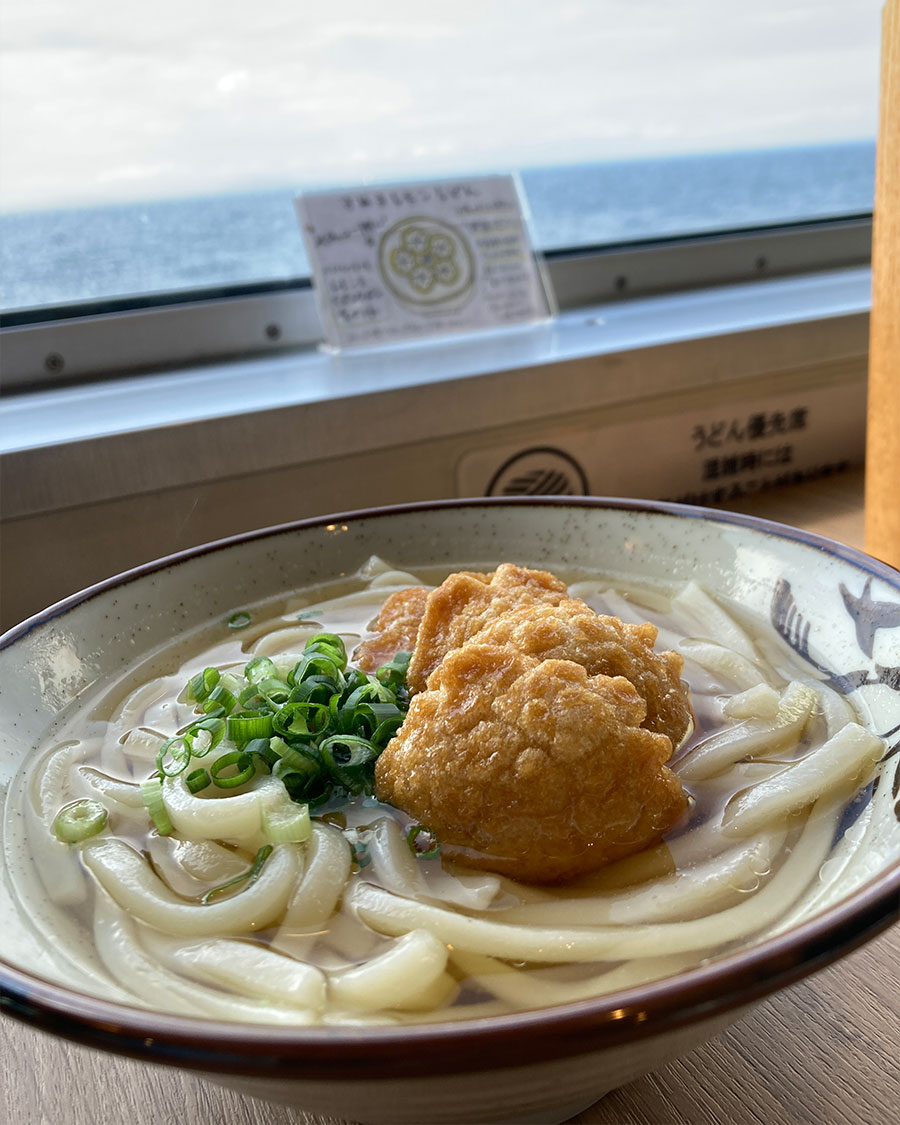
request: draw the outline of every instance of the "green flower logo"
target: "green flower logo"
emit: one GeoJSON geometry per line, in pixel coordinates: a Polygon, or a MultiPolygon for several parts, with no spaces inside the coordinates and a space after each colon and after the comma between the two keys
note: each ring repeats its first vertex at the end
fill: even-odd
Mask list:
{"type": "Polygon", "coordinates": [[[391,251],[389,259],[393,271],[408,282],[417,293],[428,294],[438,285],[453,286],[459,278],[460,272],[455,260],[456,248],[452,239],[442,233],[431,233],[419,226],[409,226],[402,232],[400,245],[391,251]]]}
{"type": "Polygon", "coordinates": [[[457,305],[471,294],[475,276],[474,257],[462,231],[438,219],[426,216],[416,216],[398,222],[381,238],[379,249],[379,261],[382,278],[394,295],[404,304],[424,309],[435,306],[457,305]]]}

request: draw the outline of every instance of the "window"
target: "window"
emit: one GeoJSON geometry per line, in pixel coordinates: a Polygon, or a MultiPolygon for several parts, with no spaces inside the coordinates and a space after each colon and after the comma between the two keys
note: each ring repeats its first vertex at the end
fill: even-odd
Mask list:
{"type": "Polygon", "coordinates": [[[880,0],[761,0],[753,6],[728,0],[457,1],[453,6],[422,5],[414,0],[345,0],[340,4],[263,0],[255,6],[162,0],[140,17],[109,0],[55,1],[7,10],[2,52],[2,295],[9,323],[53,318],[71,303],[151,300],[294,284],[308,272],[291,203],[295,191],[320,185],[516,169],[520,172],[539,247],[551,252],[866,213],[871,209],[880,0]]]}

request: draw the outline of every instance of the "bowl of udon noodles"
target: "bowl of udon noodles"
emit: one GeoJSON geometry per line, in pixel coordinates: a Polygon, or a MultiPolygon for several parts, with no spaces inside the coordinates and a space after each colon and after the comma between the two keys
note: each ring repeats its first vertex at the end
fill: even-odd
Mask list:
{"type": "Polygon", "coordinates": [[[660,503],[590,498],[509,498],[417,504],[301,521],[189,550],[94,586],[15,627],[0,640],[2,843],[0,983],[5,1014],[92,1047],[191,1070],[208,1080],[310,1112],[363,1122],[559,1121],[716,1034],[764,998],[841,956],[897,920],[900,882],[900,574],[870,557],[810,534],[730,513],[660,503]]]}

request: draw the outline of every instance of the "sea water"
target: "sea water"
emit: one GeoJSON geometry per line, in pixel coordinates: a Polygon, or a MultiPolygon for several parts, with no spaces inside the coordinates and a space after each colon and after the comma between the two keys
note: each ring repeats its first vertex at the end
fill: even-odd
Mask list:
{"type": "MultiPolygon", "coordinates": [[[[0,307],[7,310],[200,289],[290,281],[310,273],[292,201],[299,185],[248,193],[0,215],[0,307]]],[[[871,211],[874,191],[874,141],[853,142],[772,150],[730,152],[529,168],[519,172],[537,249],[547,251],[800,221],[871,211]]]]}

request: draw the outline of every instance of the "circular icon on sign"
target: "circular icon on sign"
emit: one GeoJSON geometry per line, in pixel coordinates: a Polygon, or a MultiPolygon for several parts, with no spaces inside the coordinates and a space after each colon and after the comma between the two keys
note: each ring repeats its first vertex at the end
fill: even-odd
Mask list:
{"type": "Polygon", "coordinates": [[[586,474],[580,464],[570,455],[562,450],[551,447],[534,447],[522,451],[507,460],[492,477],[486,492],[488,496],[540,495],[589,495],[589,488],[586,474]]]}
{"type": "Polygon", "coordinates": [[[406,305],[420,309],[438,308],[442,312],[454,304],[463,303],[471,294],[475,278],[474,256],[467,240],[460,230],[440,220],[425,216],[417,216],[402,220],[387,230],[379,241],[378,262],[382,279],[396,298],[406,305]]]}

